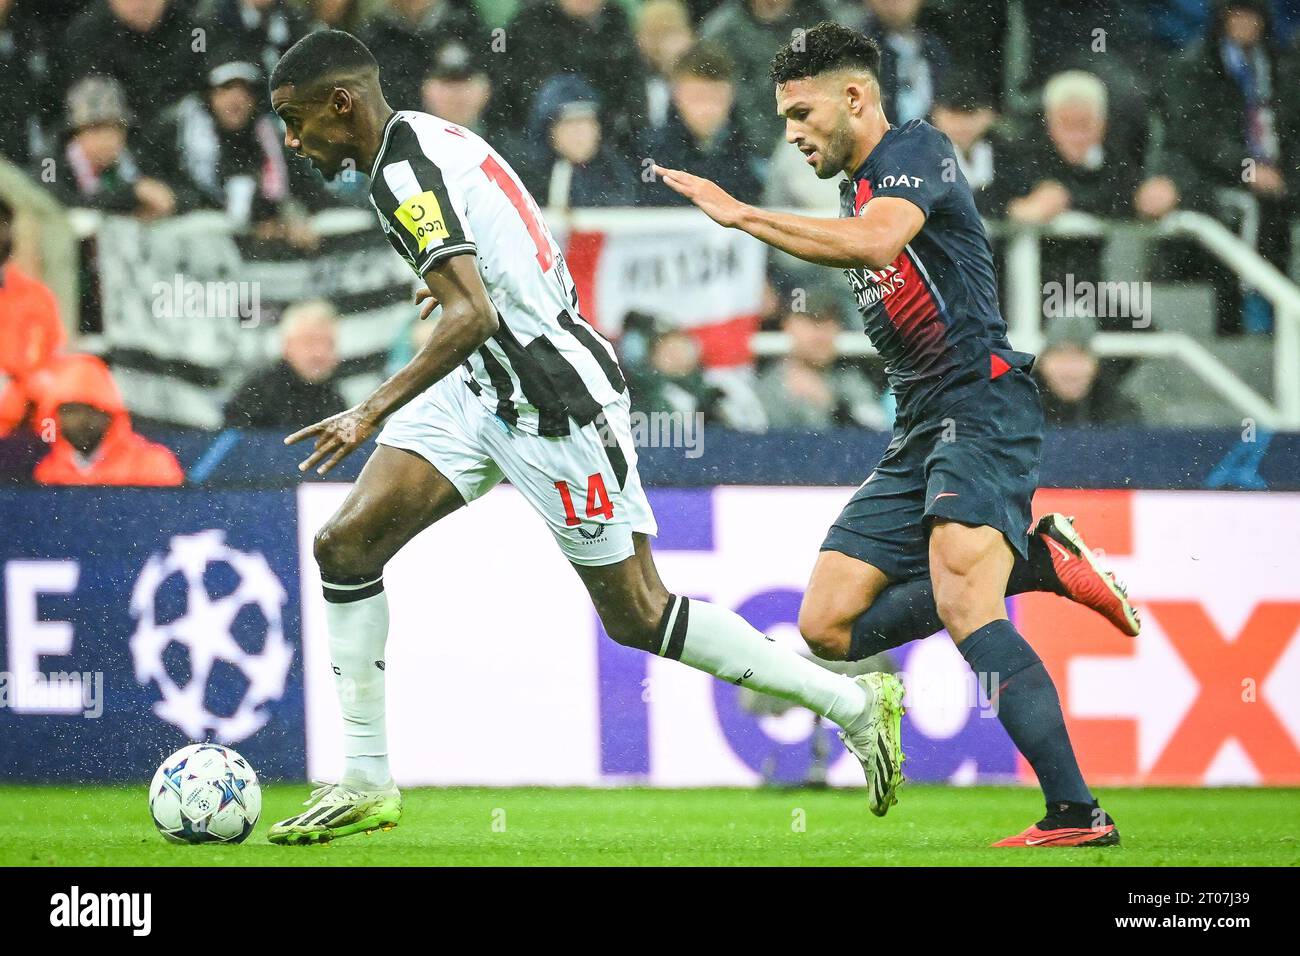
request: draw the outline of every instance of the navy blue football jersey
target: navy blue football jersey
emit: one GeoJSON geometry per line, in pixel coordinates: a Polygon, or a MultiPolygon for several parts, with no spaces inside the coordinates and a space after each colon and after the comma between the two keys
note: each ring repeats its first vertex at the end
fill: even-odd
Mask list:
{"type": "Polygon", "coordinates": [[[1032,365],[1033,356],[1011,350],[998,302],[997,281],[991,248],[970,188],[958,165],[950,140],[922,119],[889,129],[850,180],[841,185],[841,214],[859,216],[874,197],[899,197],[914,203],[926,215],[924,226],[893,263],[881,270],[858,268],[844,270],[853,289],[869,337],[884,359],[901,414],[923,408],[929,398],[944,389],[980,377],[995,377],[1010,368],[1032,365]]]}

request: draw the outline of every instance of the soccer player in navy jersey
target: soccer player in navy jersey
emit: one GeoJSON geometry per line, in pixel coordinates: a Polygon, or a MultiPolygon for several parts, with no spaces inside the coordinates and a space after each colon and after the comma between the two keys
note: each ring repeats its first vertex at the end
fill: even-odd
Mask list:
{"type": "Polygon", "coordinates": [[[898,405],[893,440],[879,464],[849,501],[825,538],[800,610],[800,629],[813,651],[824,658],[857,660],[945,627],[995,703],[1001,723],[1037,774],[1048,808],[1043,820],[996,846],[1106,846],[1119,844],[1119,832],[1087,787],[1073,752],[1056,689],[1042,662],[1007,617],[1004,597],[1029,590],[1053,591],[1096,610],[1127,634],[1136,635],[1140,622],[1121,585],[1097,563],[1068,518],[1048,514],[1031,528],[1031,500],[1037,484],[1043,423],[1042,404],[1030,372],[1034,356],[1011,348],[998,302],[994,264],[987,235],[949,139],[923,120],[892,127],[880,106],[879,50],[869,38],[839,25],[824,22],[794,38],[772,61],[777,110],[786,120],[786,135],[821,179],[843,175],[841,219],[827,219],[772,212],[741,203],[711,182],[682,171],[655,167],[661,179],[723,226],[737,228],[804,260],[845,270],[871,339],[884,360],[898,405]]]}

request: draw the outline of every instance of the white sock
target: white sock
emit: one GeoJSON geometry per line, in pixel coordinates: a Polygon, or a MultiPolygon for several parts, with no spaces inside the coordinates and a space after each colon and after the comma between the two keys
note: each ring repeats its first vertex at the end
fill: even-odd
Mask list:
{"type": "Polygon", "coordinates": [[[871,703],[867,691],[846,675],[835,673],[765,636],[732,611],[706,602],[673,596],[661,625],[662,643],[657,652],[731,683],[735,683],[797,703],[842,726],[853,723],[871,703]]]}
{"type": "Polygon", "coordinates": [[[330,653],[344,722],[344,773],[342,783],[365,790],[378,789],[391,785],[385,723],[384,653],[389,623],[388,605],[381,578],[367,583],[342,585],[324,582],[330,653]],[[353,596],[363,591],[367,596],[357,598],[353,596]]]}

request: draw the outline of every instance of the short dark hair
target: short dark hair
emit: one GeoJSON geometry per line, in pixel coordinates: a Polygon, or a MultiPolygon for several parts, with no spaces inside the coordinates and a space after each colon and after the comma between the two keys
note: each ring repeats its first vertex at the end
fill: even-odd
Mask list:
{"type": "Polygon", "coordinates": [[[328,78],[378,70],[378,62],[365,44],[347,32],[335,30],[320,30],[306,35],[289,48],[281,58],[271,74],[269,84],[271,91],[285,85],[310,86],[328,78]]]}
{"type": "Polygon", "coordinates": [[[733,81],[736,74],[735,60],[721,47],[706,40],[692,46],[680,56],[671,71],[672,78],[691,77],[721,81],[733,81]]]}
{"type": "Polygon", "coordinates": [[[0,222],[11,223],[15,220],[15,210],[13,206],[4,196],[0,196],[0,222]]]}
{"type": "Polygon", "coordinates": [[[879,78],[881,53],[878,46],[872,39],[859,32],[829,21],[824,21],[806,31],[796,32],[789,43],[778,50],[772,61],[770,73],[772,80],[779,85],[791,80],[814,76],[836,69],[858,69],[867,71],[874,77],[879,78]]]}

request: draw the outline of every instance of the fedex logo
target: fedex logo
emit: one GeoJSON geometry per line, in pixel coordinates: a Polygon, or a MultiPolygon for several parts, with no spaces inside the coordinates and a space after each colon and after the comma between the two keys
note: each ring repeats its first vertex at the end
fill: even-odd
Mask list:
{"type": "Polygon", "coordinates": [[[1144,492],[1040,492],[1034,511],[1061,510],[1077,515],[1089,537],[1127,581],[1144,617],[1143,632],[1135,641],[1119,635],[1097,616],[1049,595],[1025,595],[1015,600],[1016,621],[1055,677],[1084,772],[1099,782],[1159,784],[1300,784],[1300,708],[1295,703],[1300,682],[1300,596],[1292,556],[1300,542],[1300,495],[1247,496],[1144,492]]]}
{"type": "MultiPolygon", "coordinates": [[[[1187,492],[1043,491],[1034,510],[1072,513],[1139,602],[1145,626],[1137,640],[1121,635],[1099,616],[1055,595],[1029,594],[1011,600],[1012,616],[1055,677],[1077,752],[1092,784],[1296,784],[1300,782],[1300,583],[1293,570],[1300,526],[1300,495],[1244,495],[1187,492]]],[[[619,647],[600,635],[596,641],[602,774],[634,777],[664,786],[747,782],[759,771],[786,780],[801,779],[810,764],[809,715],[763,716],[745,711],[737,689],[685,668],[619,647]]],[[[821,533],[847,494],[839,489],[719,489],[708,492],[675,492],[673,507],[659,509],[664,536],[657,553],[666,579],[691,581],[691,594],[733,608],[770,636],[799,645],[795,620],[807,569],[821,533]]],[[[969,669],[943,635],[901,647],[893,655],[909,691],[904,730],[912,779],[965,782],[1034,777],[994,718],[968,691],[969,669]]],[[[831,739],[829,782],[857,785],[861,773],[831,739]]]]}

